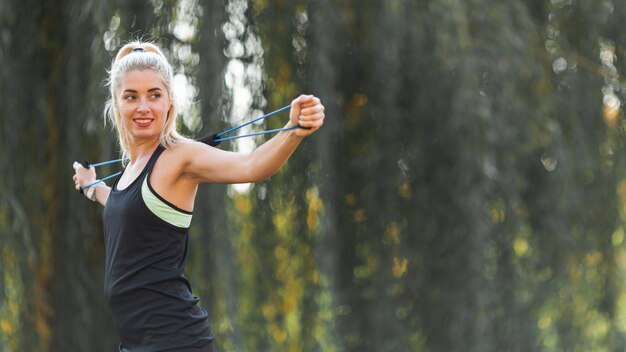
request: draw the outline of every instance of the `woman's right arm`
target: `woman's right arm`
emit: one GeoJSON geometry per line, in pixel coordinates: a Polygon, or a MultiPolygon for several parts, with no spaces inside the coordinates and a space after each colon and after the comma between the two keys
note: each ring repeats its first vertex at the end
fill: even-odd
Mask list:
{"type": "MultiPolygon", "coordinates": [[[[73,167],[75,171],[73,178],[77,192],[82,187],[90,184],[96,181],[96,173],[93,167],[88,169],[84,167],[78,162],[74,162],[73,167]]],[[[105,205],[108,199],[111,189],[104,183],[98,183],[98,184],[91,186],[90,189],[93,188],[92,194],[93,200],[98,202],[103,206],[105,205]]],[[[82,192],[88,198],[89,189],[87,189],[82,192]]]]}
{"type": "Polygon", "coordinates": [[[108,186],[103,182],[104,183],[100,183],[93,186],[91,187],[96,187],[94,191],[94,194],[95,200],[103,206],[105,206],[109,196],[111,189],[112,188],[108,186]]]}

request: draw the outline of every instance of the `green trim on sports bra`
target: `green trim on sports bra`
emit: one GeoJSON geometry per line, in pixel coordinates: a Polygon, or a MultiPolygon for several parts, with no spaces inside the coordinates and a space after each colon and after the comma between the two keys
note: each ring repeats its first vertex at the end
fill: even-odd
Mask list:
{"type": "Polygon", "coordinates": [[[171,205],[165,202],[149,187],[148,183],[149,173],[144,179],[142,186],[142,197],[148,209],[159,218],[172,225],[183,228],[189,228],[192,218],[192,213],[187,213],[175,208],[171,205]]]}

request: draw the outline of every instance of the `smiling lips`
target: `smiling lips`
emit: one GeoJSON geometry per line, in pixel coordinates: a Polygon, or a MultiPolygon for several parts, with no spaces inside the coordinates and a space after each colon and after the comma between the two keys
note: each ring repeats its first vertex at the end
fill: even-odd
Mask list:
{"type": "Polygon", "coordinates": [[[141,118],[137,118],[133,119],[136,125],[143,128],[148,127],[151,125],[154,119],[150,118],[142,117],[141,118]]]}

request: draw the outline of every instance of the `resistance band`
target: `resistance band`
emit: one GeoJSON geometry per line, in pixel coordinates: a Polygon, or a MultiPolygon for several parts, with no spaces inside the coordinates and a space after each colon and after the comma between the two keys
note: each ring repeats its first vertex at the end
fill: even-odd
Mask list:
{"type": "Polygon", "coordinates": [[[264,131],[243,135],[228,137],[222,137],[225,135],[258,121],[272,116],[289,109],[292,105],[288,105],[284,107],[257,118],[245,123],[234,127],[224,132],[206,136],[199,139],[198,141],[212,146],[216,146],[220,144],[220,142],[225,141],[265,134],[296,129],[302,127],[298,125],[286,128],[277,129],[264,131]]]}
{"type": "MultiPolygon", "coordinates": [[[[292,105],[288,105],[284,107],[240,125],[234,127],[226,131],[206,136],[199,139],[197,141],[213,146],[217,146],[223,141],[233,140],[235,139],[272,133],[297,129],[299,128],[308,129],[308,128],[297,125],[295,126],[284,128],[269,130],[248,134],[229,137],[222,137],[225,135],[251,124],[258,121],[272,116],[289,109],[292,105]]],[[[88,169],[92,167],[96,167],[121,162],[129,159],[123,159],[123,158],[91,164],[87,161],[81,162],[82,166],[88,169]]],[[[85,186],[80,188],[79,192],[81,193],[90,187],[114,177],[118,176],[123,172],[119,172],[103,178],[85,186]]]]}

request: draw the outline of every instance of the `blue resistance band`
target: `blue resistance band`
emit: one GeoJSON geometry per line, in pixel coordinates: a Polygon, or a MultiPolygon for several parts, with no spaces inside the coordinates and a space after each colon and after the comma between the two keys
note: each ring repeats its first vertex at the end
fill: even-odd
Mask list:
{"type": "MultiPolygon", "coordinates": [[[[234,127],[226,131],[216,134],[204,136],[197,141],[213,146],[218,146],[220,142],[259,135],[291,130],[302,128],[305,129],[309,129],[298,125],[290,127],[270,130],[235,136],[229,137],[221,137],[223,136],[258,121],[272,116],[289,109],[292,105],[288,105],[284,107],[240,125],[234,127]]],[[[96,167],[121,162],[128,159],[121,158],[113,160],[92,164],[87,161],[81,162],[81,165],[86,168],[96,167]]],[[[79,192],[81,193],[85,190],[97,184],[105,181],[109,179],[120,175],[123,172],[119,172],[103,178],[85,186],[80,188],[79,192]]]]}
{"type": "Polygon", "coordinates": [[[81,187],[80,191],[81,193],[85,190],[97,184],[105,181],[114,177],[118,176],[122,174],[122,172],[121,171],[103,178],[87,185],[83,187],[81,187]]]}
{"type": "Polygon", "coordinates": [[[252,120],[248,122],[232,128],[216,135],[217,139],[216,140],[217,142],[222,141],[229,140],[246,137],[260,135],[258,134],[263,134],[272,133],[284,130],[289,130],[301,127],[299,126],[294,126],[290,128],[272,130],[254,133],[246,135],[242,135],[234,137],[226,137],[222,138],[222,136],[227,134],[263,119],[270,117],[286,110],[290,109],[291,105],[288,105],[284,107],[252,120]]]}
{"type": "Polygon", "coordinates": [[[234,127],[224,132],[206,136],[199,139],[198,141],[212,146],[216,146],[220,144],[220,142],[259,135],[291,130],[302,128],[305,128],[298,125],[290,127],[257,132],[249,134],[235,136],[229,137],[222,137],[225,135],[249,125],[263,119],[270,117],[286,110],[290,109],[291,105],[288,105],[277,110],[264,115],[245,123],[234,127]]]}

